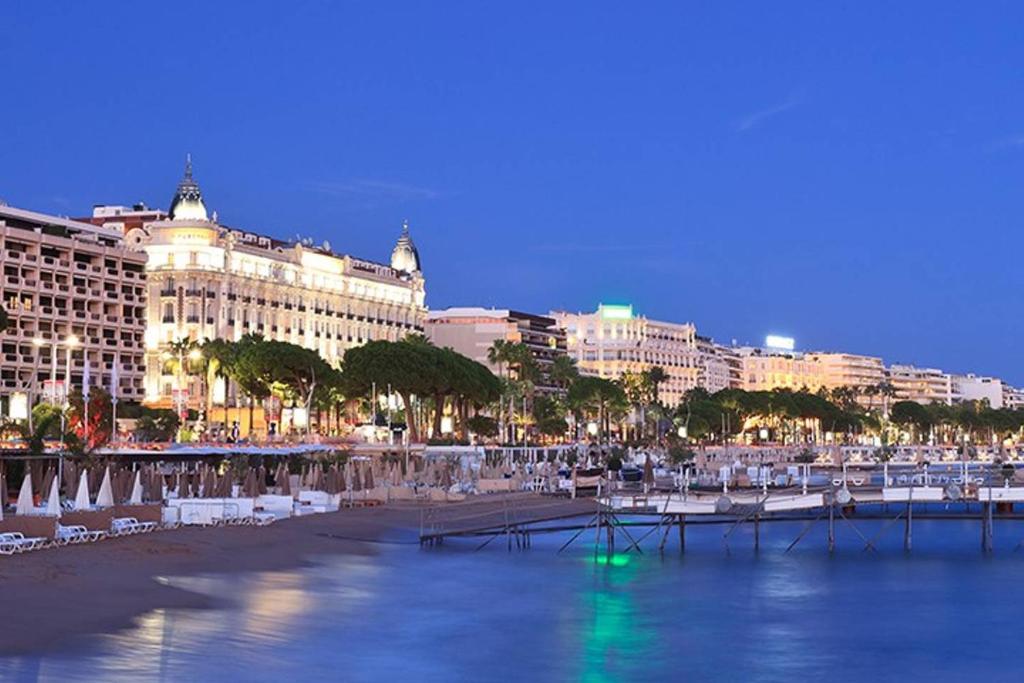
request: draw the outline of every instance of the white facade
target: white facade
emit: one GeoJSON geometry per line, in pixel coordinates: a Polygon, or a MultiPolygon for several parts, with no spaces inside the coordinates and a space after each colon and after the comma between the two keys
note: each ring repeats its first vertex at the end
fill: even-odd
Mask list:
{"type": "Polygon", "coordinates": [[[574,357],[581,372],[611,379],[620,379],[626,372],[640,373],[657,366],[664,370],[668,378],[659,388],[659,400],[670,406],[678,405],[687,391],[698,386],[701,373],[701,361],[697,350],[695,327],[688,323],[681,324],[656,321],[634,315],[631,306],[602,305],[593,313],[552,312],[551,315],[566,332],[568,352],[574,357]]]}
{"type": "Polygon", "coordinates": [[[742,360],[732,348],[717,344],[713,340],[697,335],[696,344],[699,360],[699,366],[698,385],[712,394],[725,389],[742,387],[742,360]]]}
{"type": "Polygon", "coordinates": [[[953,400],[962,402],[979,401],[987,401],[991,408],[998,409],[1004,407],[1004,385],[1002,381],[993,377],[982,377],[971,374],[964,375],[952,375],[951,380],[953,400]]]}
{"type": "Polygon", "coordinates": [[[375,339],[397,340],[422,331],[425,317],[424,282],[415,248],[404,229],[397,248],[402,262],[418,268],[410,273],[386,265],[339,254],[307,244],[284,243],[266,236],[240,231],[206,219],[206,211],[189,167],[166,220],[155,221],[127,232],[126,241],[146,254],[148,302],[146,314],[146,399],[154,403],[169,399],[177,377],[166,373],[162,358],[171,342],[186,338],[238,340],[247,333],[261,334],[264,338],[290,342],[319,352],[330,363],[337,364],[346,349],[375,339]]]}
{"type": "Polygon", "coordinates": [[[895,392],[894,400],[898,401],[905,400],[915,401],[922,404],[939,403],[951,404],[953,400],[953,390],[951,376],[938,369],[930,368],[921,368],[909,365],[892,365],[887,370],[888,381],[893,385],[895,392]]]}

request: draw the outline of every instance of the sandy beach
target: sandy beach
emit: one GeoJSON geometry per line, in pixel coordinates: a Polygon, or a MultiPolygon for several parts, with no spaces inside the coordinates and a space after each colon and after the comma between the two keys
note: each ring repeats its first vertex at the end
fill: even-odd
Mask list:
{"type": "Polygon", "coordinates": [[[163,584],[158,577],[210,573],[236,573],[297,567],[320,555],[344,553],[374,553],[372,542],[385,538],[416,543],[421,509],[416,503],[355,509],[283,520],[266,527],[180,528],[34,552],[0,558],[0,609],[5,617],[0,623],[0,655],[22,654],[55,649],[80,636],[110,632],[131,626],[137,616],[158,608],[205,608],[213,605],[209,598],[163,584]]]}
{"type": "Polygon", "coordinates": [[[237,573],[286,569],[302,566],[318,556],[333,554],[374,554],[378,541],[418,544],[421,511],[430,506],[430,518],[443,519],[450,529],[454,520],[463,520],[462,526],[499,525],[505,518],[507,501],[511,501],[520,515],[584,514],[593,511],[593,501],[560,499],[531,494],[489,495],[451,504],[408,502],[289,518],[267,526],[185,527],[31,552],[0,558],[0,609],[5,617],[0,623],[0,656],[54,650],[82,636],[111,632],[131,626],[135,618],[157,608],[207,608],[215,605],[211,598],[167,585],[160,577],[215,573],[237,573]]]}

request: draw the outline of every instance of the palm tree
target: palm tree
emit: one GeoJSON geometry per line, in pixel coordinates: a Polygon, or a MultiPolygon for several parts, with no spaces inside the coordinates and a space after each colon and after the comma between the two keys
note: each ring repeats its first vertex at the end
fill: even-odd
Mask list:
{"type": "Polygon", "coordinates": [[[567,355],[558,355],[553,360],[548,372],[550,382],[561,389],[566,390],[579,376],[579,371],[573,358],[567,355]]]}

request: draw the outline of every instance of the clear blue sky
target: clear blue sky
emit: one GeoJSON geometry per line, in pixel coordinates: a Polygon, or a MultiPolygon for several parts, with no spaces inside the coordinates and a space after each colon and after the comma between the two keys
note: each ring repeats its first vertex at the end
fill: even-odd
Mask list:
{"type": "Polygon", "coordinates": [[[385,261],[406,217],[425,263],[429,306],[490,305],[535,311],[592,309],[599,301],[629,302],[652,318],[696,322],[699,331],[724,341],[757,342],[769,331],[790,334],[806,349],[823,348],[882,355],[886,360],[998,375],[1024,384],[1020,353],[1024,192],[1024,8],[1018,3],[849,3],[573,3],[175,2],[3,3],[0,49],[0,196],[16,206],[77,216],[94,204],[144,201],[166,208],[189,150],[208,203],[230,225],[286,237],[301,233],[355,255],[385,261]]]}

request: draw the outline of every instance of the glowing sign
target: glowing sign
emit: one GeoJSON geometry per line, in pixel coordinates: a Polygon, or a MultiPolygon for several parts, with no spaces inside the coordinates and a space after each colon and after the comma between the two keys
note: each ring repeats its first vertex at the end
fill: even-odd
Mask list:
{"type": "Polygon", "coordinates": [[[630,320],[633,316],[633,310],[631,305],[610,305],[602,304],[600,307],[601,313],[601,317],[605,319],[618,320],[630,320]]]}
{"type": "Polygon", "coordinates": [[[794,338],[775,335],[767,335],[765,341],[765,348],[789,351],[793,351],[795,347],[795,342],[794,338]]]}

